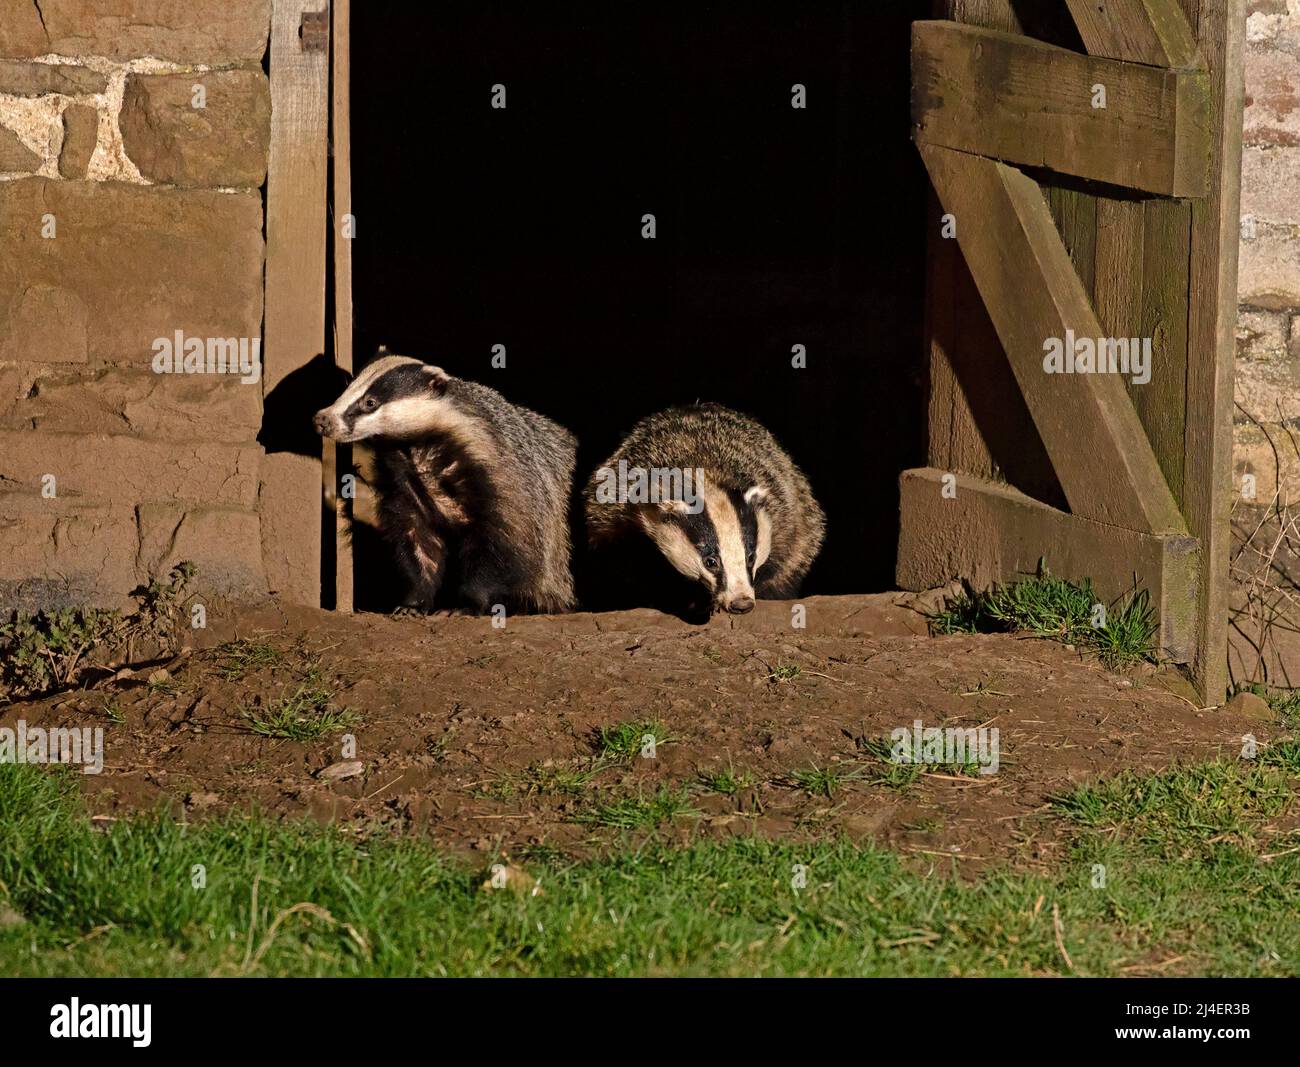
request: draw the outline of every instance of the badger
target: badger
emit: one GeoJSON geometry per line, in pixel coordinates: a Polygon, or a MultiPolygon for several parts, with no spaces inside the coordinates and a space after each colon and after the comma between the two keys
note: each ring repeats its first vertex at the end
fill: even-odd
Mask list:
{"type": "Polygon", "coordinates": [[[749,417],[715,404],[703,403],[664,411],[642,419],[588,481],[583,495],[587,542],[594,560],[592,581],[600,583],[605,603],[614,606],[652,606],[696,617],[716,612],[745,613],[753,609],[756,598],[793,598],[820,548],[824,534],[824,517],[806,478],[768,430],[749,417]]]}
{"type": "Polygon", "coordinates": [[[568,515],[577,444],[570,432],[541,415],[511,403],[490,387],[448,375],[442,368],[380,349],[378,357],[364,368],[333,405],[316,413],[314,426],[321,435],[342,442],[368,441],[374,446],[377,463],[376,488],[381,532],[395,553],[410,592],[396,612],[421,615],[442,607],[482,614],[501,604],[511,611],[563,612],[574,607],[568,515]]]}

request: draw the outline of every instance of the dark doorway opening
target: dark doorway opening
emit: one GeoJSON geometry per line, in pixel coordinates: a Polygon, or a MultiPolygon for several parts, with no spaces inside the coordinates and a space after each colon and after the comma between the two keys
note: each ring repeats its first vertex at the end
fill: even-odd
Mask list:
{"type": "MultiPolygon", "coordinates": [[[[672,404],[710,399],[748,413],[768,426],[807,473],[828,517],[828,536],[805,593],[869,592],[892,587],[898,524],[898,472],[925,462],[923,320],[927,178],[909,138],[909,34],[911,21],[929,15],[929,0],[893,3],[616,5],[453,0],[431,5],[355,5],[352,20],[352,147],[357,367],[381,344],[485,383],[568,426],[580,439],[579,485],[639,417],[672,404]],[[505,85],[507,108],[491,108],[492,86],[505,85]],[[640,236],[645,213],[656,216],[657,238],[640,236]],[[806,109],[790,106],[795,83],[806,86],[806,109]],[[506,347],[507,368],[491,368],[492,347],[506,347]],[[791,367],[794,345],[805,346],[807,367],[791,367]]],[[[391,603],[386,560],[358,539],[356,606],[381,610],[391,603]]]]}

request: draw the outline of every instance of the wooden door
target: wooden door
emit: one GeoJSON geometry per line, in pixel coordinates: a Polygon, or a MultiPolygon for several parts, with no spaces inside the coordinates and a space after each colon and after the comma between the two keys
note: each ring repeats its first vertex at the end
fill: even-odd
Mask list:
{"type": "Polygon", "coordinates": [[[1114,598],[1138,584],[1149,591],[1159,614],[1162,652],[1188,666],[1204,698],[1217,704],[1226,689],[1228,518],[1231,488],[1231,405],[1240,161],[1244,0],[939,0],[940,20],[915,23],[912,42],[914,138],[933,182],[927,328],[930,356],[928,466],[902,474],[899,586],[922,589],[962,576],[980,587],[1034,569],[1040,557],[1059,576],[1092,579],[1101,597],[1114,598]],[[1129,373],[1064,372],[1047,356],[1080,341],[1129,373]]]}

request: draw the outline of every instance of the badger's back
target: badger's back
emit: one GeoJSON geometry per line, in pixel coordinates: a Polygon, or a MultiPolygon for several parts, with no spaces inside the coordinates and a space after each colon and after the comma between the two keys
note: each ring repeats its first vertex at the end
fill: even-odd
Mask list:
{"type": "Polygon", "coordinates": [[[484,469],[491,494],[490,506],[512,549],[518,552],[526,566],[534,603],[541,611],[566,611],[574,602],[570,565],[571,545],[567,512],[576,459],[576,439],[568,430],[543,415],[510,402],[491,387],[460,379],[451,379],[445,397],[472,422],[472,428],[485,434],[480,456],[475,457],[484,469]]]}
{"type": "MultiPolygon", "coordinates": [[[[742,493],[756,483],[768,490],[766,506],[772,520],[771,553],[755,584],[759,596],[780,598],[797,595],[799,585],[817,555],[824,537],[824,516],[805,475],[766,428],[748,416],[716,404],[707,403],[668,409],[640,420],[601,468],[617,469],[620,460],[637,469],[701,469],[715,485],[742,493]]],[[[636,526],[633,503],[598,503],[596,491],[602,476],[598,470],[585,486],[584,503],[589,545],[598,549],[627,536],[636,526]]]]}

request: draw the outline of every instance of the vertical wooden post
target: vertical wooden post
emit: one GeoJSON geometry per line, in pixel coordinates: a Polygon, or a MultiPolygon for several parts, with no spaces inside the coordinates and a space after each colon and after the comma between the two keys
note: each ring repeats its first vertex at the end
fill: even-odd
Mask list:
{"type": "Polygon", "coordinates": [[[1208,197],[1192,201],[1191,263],[1184,461],[1184,511],[1191,533],[1200,539],[1202,550],[1198,650],[1192,666],[1198,688],[1208,703],[1219,703],[1226,694],[1232,449],[1232,414],[1240,202],[1240,179],[1244,85],[1245,0],[1183,0],[1208,69],[1214,124],[1211,141],[1211,183],[1208,197]]]}
{"type": "MultiPolygon", "coordinates": [[[[351,238],[345,231],[345,217],[351,215],[350,118],[350,0],[333,0],[332,69],[332,197],[334,288],[333,340],[335,364],[350,374],[353,369],[353,323],[351,238]]],[[[333,476],[326,488],[327,500],[332,500],[335,518],[334,588],[336,610],[352,612],[354,570],[349,528],[349,501],[339,490],[341,476],[351,471],[351,447],[345,444],[336,446],[333,476]]]]}
{"type": "MultiPolygon", "coordinates": [[[[267,234],[264,395],[269,395],[286,377],[306,366],[325,351],[326,205],[329,53],[327,39],[328,13],[325,0],[273,0],[270,46],[270,77],[272,116],[266,215],[267,234]]],[[[264,460],[261,499],[264,556],[272,588],[289,601],[314,605],[320,602],[322,503],[322,463],[320,455],[306,456],[287,451],[269,453],[264,460]]]]}

